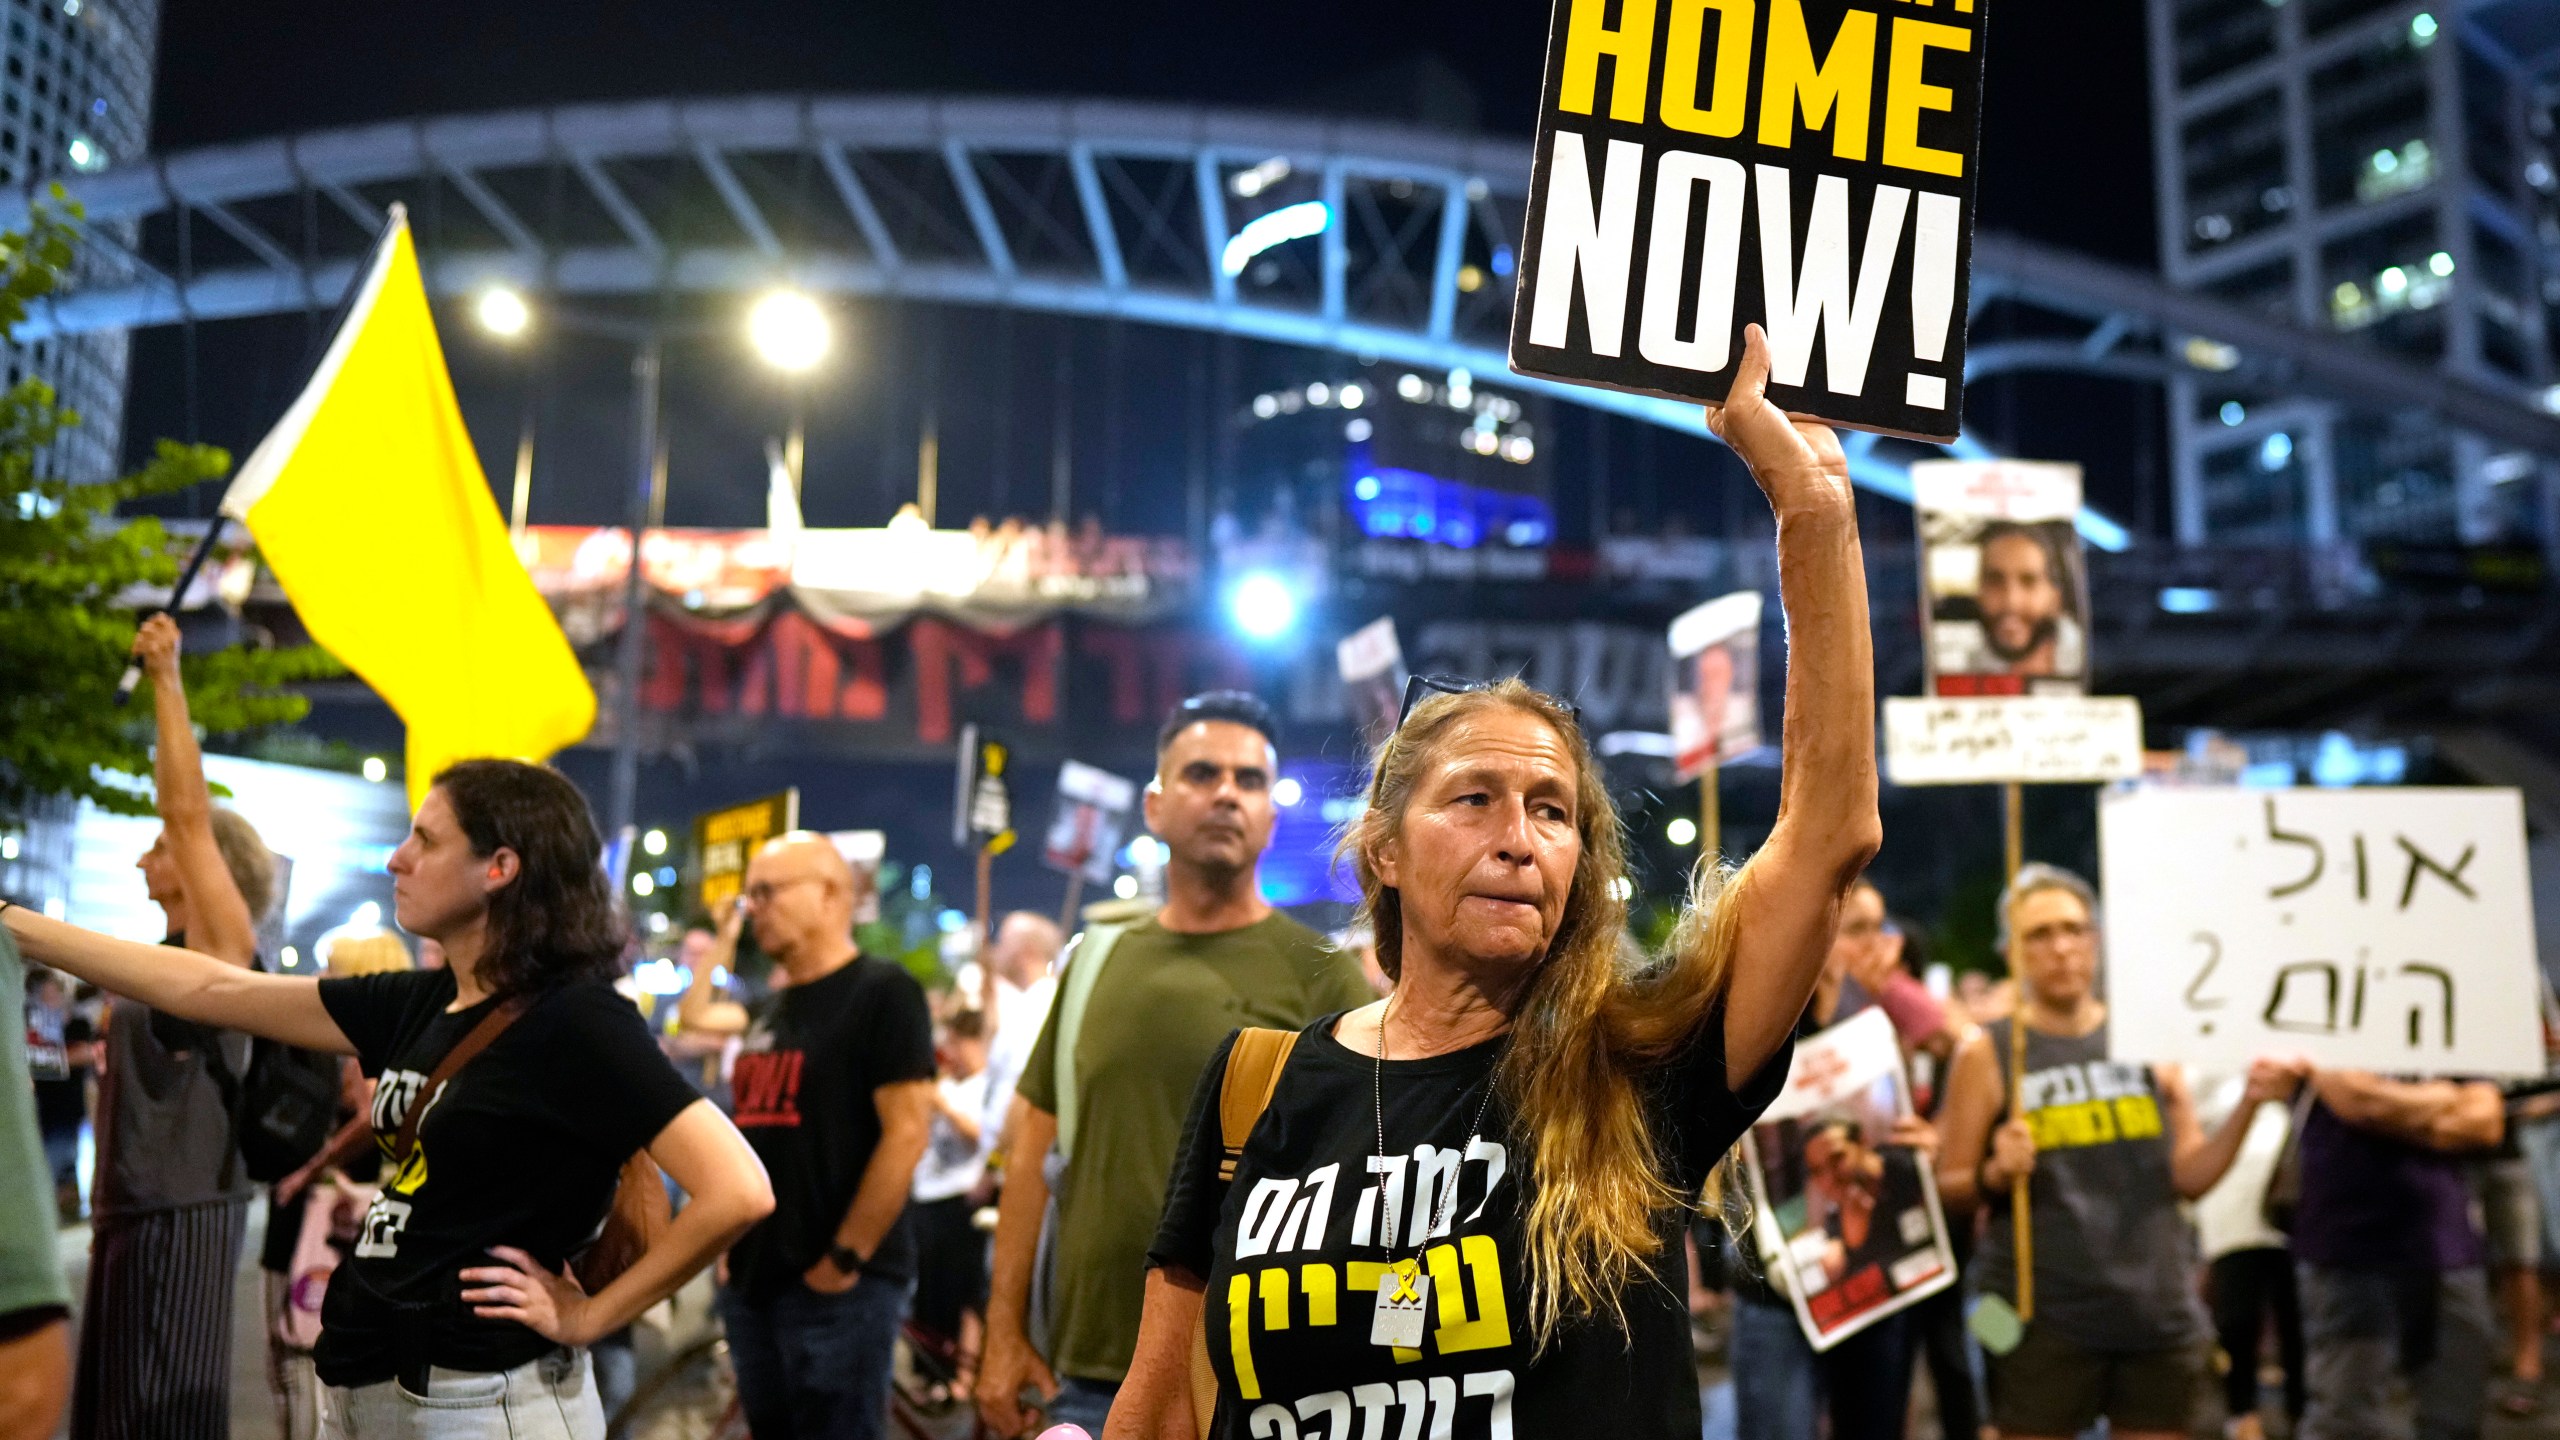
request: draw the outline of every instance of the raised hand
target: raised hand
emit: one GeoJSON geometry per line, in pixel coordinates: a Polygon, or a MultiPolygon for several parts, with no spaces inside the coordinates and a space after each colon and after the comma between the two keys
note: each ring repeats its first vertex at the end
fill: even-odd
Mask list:
{"type": "Polygon", "coordinates": [[[1708,428],[1743,459],[1780,517],[1803,512],[1846,510],[1853,502],[1846,456],[1834,432],[1824,423],[1794,420],[1765,397],[1771,361],[1765,334],[1759,324],[1746,325],[1744,353],[1724,405],[1706,407],[1708,428]]]}
{"type": "Polygon", "coordinates": [[[178,659],[181,647],[180,632],[174,620],[165,612],[152,614],[140,626],[131,653],[154,681],[173,680],[178,676],[178,659]]]}

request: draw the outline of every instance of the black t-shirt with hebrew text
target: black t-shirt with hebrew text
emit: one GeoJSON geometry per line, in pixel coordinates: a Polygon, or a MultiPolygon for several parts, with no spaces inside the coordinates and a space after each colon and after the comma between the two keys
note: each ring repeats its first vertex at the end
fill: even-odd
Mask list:
{"type": "MultiPolygon", "coordinates": [[[[1654,1224],[1662,1248],[1622,1298],[1625,1330],[1607,1316],[1569,1318],[1542,1353],[1529,1327],[1524,1227],[1529,1145],[1510,1134],[1503,1105],[1494,1103],[1472,1145],[1470,1132],[1502,1047],[1501,1039],[1421,1060],[1377,1062],[1336,1042],[1333,1015],[1304,1030],[1231,1182],[1218,1181],[1224,1048],[1201,1077],[1150,1262],[1207,1277],[1205,1324],[1222,1399],[1213,1434],[1232,1440],[1291,1433],[1481,1440],[1605,1433],[1619,1440],[1695,1440],[1702,1422],[1687,1308],[1681,1209],[1667,1209],[1654,1224]],[[1379,1275],[1388,1261],[1417,1253],[1432,1283],[1423,1346],[1394,1351],[1369,1341],[1379,1275]],[[1377,1158],[1377,1096],[1382,1095],[1388,1156],[1377,1158]],[[1446,1227],[1435,1224],[1448,1189],[1446,1227]]],[[[1774,1098],[1792,1058],[1789,1042],[1737,1094],[1726,1081],[1720,1004],[1684,1053],[1645,1080],[1649,1117],[1664,1176],[1679,1193],[1696,1194],[1708,1172],[1774,1098]]]]}
{"type": "MultiPolygon", "coordinates": [[[[410,1162],[386,1178],[349,1259],[331,1276],[315,1358],[321,1380],[335,1386],[358,1386],[392,1379],[413,1360],[473,1373],[508,1370],[550,1352],[553,1343],[518,1322],[477,1317],[460,1301],[460,1269],[491,1263],[490,1246],[516,1246],[554,1272],[595,1237],[607,1216],[621,1166],[699,1096],[667,1062],[632,1003],[601,982],[580,982],[544,993],[484,1050],[463,1065],[430,1104],[417,1128],[418,1148],[410,1162]]],[[[494,999],[451,1013],[456,981],[448,970],[322,979],[319,994],[368,1076],[378,1078],[371,1123],[386,1156],[411,1106],[444,1056],[490,1012],[494,999]]]]}

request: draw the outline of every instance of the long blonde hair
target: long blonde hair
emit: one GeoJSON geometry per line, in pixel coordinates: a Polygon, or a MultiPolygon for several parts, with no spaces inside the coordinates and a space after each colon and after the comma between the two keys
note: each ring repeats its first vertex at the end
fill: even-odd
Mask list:
{"type": "Polygon", "coordinates": [[[1512,1117],[1513,1134],[1528,1143],[1526,1239],[1531,1327],[1542,1346],[1568,1314],[1623,1316],[1619,1298],[1663,1247],[1654,1223],[1664,1209],[1696,1203],[1665,1180],[1643,1100],[1644,1072],[1668,1060],[1693,1037],[1724,989],[1733,946],[1732,876],[1702,861],[1667,957],[1659,962],[1621,958],[1627,906],[1618,885],[1626,867],[1621,823],[1574,714],[1560,702],[1513,678],[1464,694],[1433,694],[1418,705],[1375,755],[1366,809],[1346,830],[1339,853],[1353,864],[1384,972],[1401,977],[1403,932],[1400,895],[1379,881],[1373,856],[1400,833],[1414,785],[1460,720],[1504,708],[1535,716],[1555,730],[1573,760],[1581,853],[1555,934],[1517,1000],[1510,1040],[1494,1080],[1512,1117]]]}

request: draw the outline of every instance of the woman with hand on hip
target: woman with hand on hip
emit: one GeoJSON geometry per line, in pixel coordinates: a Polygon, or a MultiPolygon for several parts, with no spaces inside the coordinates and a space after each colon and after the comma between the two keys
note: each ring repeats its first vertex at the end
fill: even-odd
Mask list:
{"type": "Polygon", "coordinates": [[[388,1176],[350,1260],[331,1277],[315,1359],[324,1391],[324,1432],[356,1440],[513,1435],[601,1440],[604,1428],[583,1349],[679,1286],[773,1207],[763,1168],[728,1121],[672,1070],[632,1006],[612,990],[624,932],[599,864],[600,840],[582,796],[556,770],[509,761],[474,759],[439,773],[390,863],[399,925],[442,945],[448,968],[329,980],[264,974],[197,953],[120,942],[7,905],[0,918],[30,957],[189,1020],[355,1057],[377,1084],[372,1113],[388,1176]],[[602,1232],[626,1160],[642,1149],[685,1189],[691,1201],[620,1275],[588,1295],[566,1266],[602,1232]]]}
{"type": "Polygon", "coordinates": [[[1868,607],[1845,460],[1827,428],[1792,421],[1764,399],[1769,350],[1754,326],[1731,395],[1710,422],[1749,466],[1775,509],[1790,655],[1781,814],[1764,848],[1731,877],[1706,867],[1667,957],[1636,968],[1619,961],[1626,906],[1619,821],[1572,708],[1513,679],[1483,685],[1419,679],[1376,761],[1366,809],[1344,839],[1394,988],[1386,999],[1301,1031],[1230,1180],[1221,1180],[1223,1054],[1203,1076],[1153,1252],[1138,1351],[1107,1440],[1168,1440],[1196,1432],[1187,1357],[1203,1328],[1217,1384],[1211,1433],[1239,1438],[1420,1434],[1466,1440],[1589,1433],[1694,1440],[1702,1420],[1680,1268],[1680,1230],[1706,1175],[1774,1096],[1787,1071],[1792,1032],[1826,958],[1842,899],[1878,846],[1868,607]]]}

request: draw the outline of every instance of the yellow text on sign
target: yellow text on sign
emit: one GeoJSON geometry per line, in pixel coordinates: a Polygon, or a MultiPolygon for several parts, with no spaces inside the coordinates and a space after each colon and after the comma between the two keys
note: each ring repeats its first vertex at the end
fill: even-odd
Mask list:
{"type": "MultiPolygon", "coordinates": [[[[1654,107],[1665,127],[1717,139],[1741,135],[1748,119],[1756,0],[1619,0],[1618,24],[1607,24],[1607,0],[1571,0],[1557,104],[1562,111],[1589,116],[1598,98],[1600,61],[1611,61],[1608,116],[1617,122],[1642,123],[1654,107]],[[1653,40],[1664,9],[1668,14],[1659,106],[1649,107],[1653,40]],[[1711,12],[1715,16],[1712,67],[1702,73],[1711,12]]],[[[1834,157],[1853,160],[1869,158],[1881,14],[1851,9],[1818,58],[1800,0],[1770,0],[1755,139],[1765,147],[1792,149],[1800,116],[1807,130],[1830,129],[1834,157]]],[[[1964,27],[1897,15],[1891,19],[1886,54],[1880,161],[1888,166],[1947,176],[1962,176],[1964,155],[1919,144],[1921,115],[1951,110],[1955,92],[1924,79],[1931,50],[1971,53],[1973,33],[1964,27]]]]}
{"type": "MultiPolygon", "coordinates": [[[[1348,1261],[1340,1268],[1321,1262],[1231,1275],[1227,1291],[1228,1343],[1242,1399],[1262,1398],[1252,1347],[1252,1333],[1281,1333],[1293,1328],[1293,1297],[1303,1301],[1303,1325],[1326,1328],[1340,1323],[1340,1292],[1374,1294],[1382,1284],[1393,1285],[1392,1268],[1377,1261],[1348,1261]]],[[[1454,1244],[1434,1245],[1420,1257],[1423,1270],[1429,1274],[1439,1320],[1431,1339],[1439,1354],[1502,1348],[1512,1342],[1496,1240],[1483,1235],[1467,1235],[1454,1244]]],[[[1391,1353],[1398,1364],[1419,1361],[1423,1351],[1395,1346],[1391,1353]]],[[[1369,1311],[1366,1305],[1353,1307],[1365,1327],[1369,1311]]]]}

